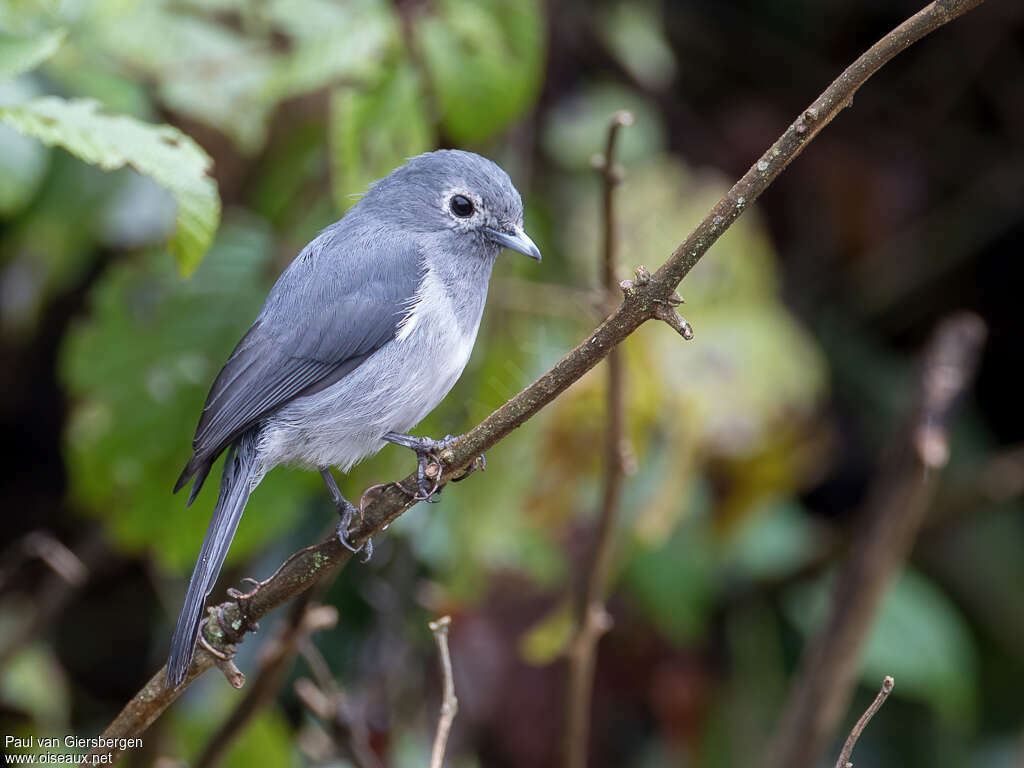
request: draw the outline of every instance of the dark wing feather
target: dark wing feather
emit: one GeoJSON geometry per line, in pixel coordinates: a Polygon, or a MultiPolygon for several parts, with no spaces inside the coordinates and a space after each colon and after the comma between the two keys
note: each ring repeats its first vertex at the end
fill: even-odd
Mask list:
{"type": "Polygon", "coordinates": [[[257,320],[236,347],[211,388],[193,442],[194,453],[175,486],[175,492],[196,476],[189,503],[193,500],[212,463],[240,434],[295,397],[338,381],[394,337],[423,276],[422,262],[414,248],[391,245],[380,231],[352,232],[342,221],[322,233],[293,262],[274,286],[257,320]]]}

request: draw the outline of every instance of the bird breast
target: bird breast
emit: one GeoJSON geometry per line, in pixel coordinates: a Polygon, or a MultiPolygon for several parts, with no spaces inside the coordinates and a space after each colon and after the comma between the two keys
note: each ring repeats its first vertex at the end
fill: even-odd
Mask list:
{"type": "Polygon", "coordinates": [[[266,421],[261,448],[267,465],[288,464],[310,467],[337,466],[344,470],[383,447],[382,435],[388,431],[407,432],[440,403],[457,381],[468,361],[476,339],[485,295],[478,297],[453,296],[443,281],[428,271],[393,339],[341,380],[317,393],[292,400],[266,421]]]}

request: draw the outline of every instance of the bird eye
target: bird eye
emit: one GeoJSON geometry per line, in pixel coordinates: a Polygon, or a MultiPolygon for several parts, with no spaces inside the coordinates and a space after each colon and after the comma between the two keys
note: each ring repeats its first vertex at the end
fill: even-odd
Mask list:
{"type": "Polygon", "coordinates": [[[469,199],[462,195],[454,195],[450,201],[450,210],[456,217],[465,218],[471,216],[475,210],[473,204],[469,199]]]}

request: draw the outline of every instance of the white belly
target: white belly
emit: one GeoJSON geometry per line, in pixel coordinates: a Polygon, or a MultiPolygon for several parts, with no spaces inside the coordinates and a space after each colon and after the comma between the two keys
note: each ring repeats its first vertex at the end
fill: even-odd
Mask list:
{"type": "Polygon", "coordinates": [[[396,337],[340,381],[318,393],[294,400],[268,419],[260,447],[266,470],[278,464],[291,464],[308,467],[337,466],[344,471],[363,458],[377,452],[386,444],[381,437],[388,431],[407,432],[439,404],[455,384],[469,360],[479,325],[479,312],[471,328],[463,329],[455,322],[452,304],[441,286],[428,275],[396,337]]]}

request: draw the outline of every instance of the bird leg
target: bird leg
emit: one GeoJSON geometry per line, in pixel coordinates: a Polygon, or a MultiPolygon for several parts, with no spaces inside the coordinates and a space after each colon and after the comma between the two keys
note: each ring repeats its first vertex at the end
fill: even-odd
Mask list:
{"type": "Polygon", "coordinates": [[[459,438],[448,435],[440,440],[424,437],[420,437],[394,432],[389,432],[382,436],[384,440],[413,450],[417,456],[417,493],[410,495],[417,501],[436,502],[435,495],[439,493],[443,465],[440,454],[459,438]],[[435,464],[438,471],[431,481],[426,470],[431,463],[435,464]]]}
{"type": "Polygon", "coordinates": [[[362,519],[362,510],[344,498],[329,468],[325,466],[319,468],[340,516],[340,520],[337,530],[337,536],[340,543],[353,553],[364,551],[363,562],[367,562],[372,555],[373,550],[372,539],[367,539],[365,543],[359,547],[355,547],[348,541],[348,533],[353,519],[357,516],[362,519]]]}

